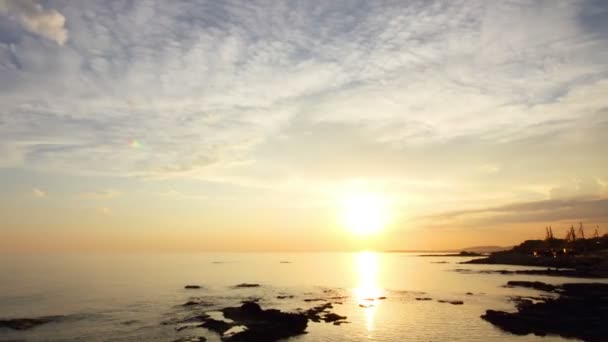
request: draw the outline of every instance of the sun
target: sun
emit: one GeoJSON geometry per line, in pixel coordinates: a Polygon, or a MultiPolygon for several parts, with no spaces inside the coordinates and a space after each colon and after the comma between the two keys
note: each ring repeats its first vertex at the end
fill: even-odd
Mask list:
{"type": "Polygon", "coordinates": [[[389,218],[386,201],[383,197],[377,194],[367,193],[350,194],[344,197],[341,204],[342,218],[344,226],[353,233],[357,235],[370,235],[378,233],[387,223],[389,218]]]}

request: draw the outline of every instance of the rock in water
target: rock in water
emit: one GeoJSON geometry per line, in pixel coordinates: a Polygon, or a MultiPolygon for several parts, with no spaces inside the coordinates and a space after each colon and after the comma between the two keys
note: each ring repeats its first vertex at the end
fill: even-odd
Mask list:
{"type": "Polygon", "coordinates": [[[242,283],[234,286],[234,288],[253,288],[262,286],[260,284],[250,283],[242,283]]]}
{"type": "Polygon", "coordinates": [[[547,284],[542,282],[536,281],[508,281],[506,286],[517,287],[523,287],[532,288],[537,290],[549,292],[553,291],[557,288],[555,285],[547,284]]]}
{"type": "Polygon", "coordinates": [[[27,330],[38,326],[44,324],[49,323],[58,319],[63,316],[44,316],[46,317],[30,318],[20,318],[0,320],[0,328],[2,327],[9,328],[15,330],[27,330]]]}
{"type": "Polygon", "coordinates": [[[537,304],[529,300],[518,301],[517,312],[513,313],[493,310],[487,310],[481,318],[508,332],[519,335],[533,334],[541,336],[550,335],[557,335],[568,338],[576,338],[593,342],[607,341],[608,332],[608,284],[594,283],[574,283],[555,286],[542,283],[531,283],[523,286],[555,292],[560,294],[558,299],[546,298],[537,304]]]}
{"type": "Polygon", "coordinates": [[[304,313],[288,313],[273,309],[263,310],[256,302],[245,302],[239,307],[229,307],[221,310],[225,318],[232,320],[234,322],[226,322],[202,316],[204,323],[200,326],[221,334],[224,341],[275,341],[298,335],[304,333],[307,326],[308,319],[304,313]],[[242,326],[247,328],[230,335],[224,335],[230,328],[242,326]]]}

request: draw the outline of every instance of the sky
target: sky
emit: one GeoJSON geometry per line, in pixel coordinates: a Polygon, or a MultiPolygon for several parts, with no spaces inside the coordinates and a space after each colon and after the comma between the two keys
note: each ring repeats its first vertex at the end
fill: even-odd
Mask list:
{"type": "Polygon", "coordinates": [[[130,1],[0,0],[0,250],[16,252],[62,251],[161,252],[226,251],[345,251],[363,249],[448,249],[479,245],[512,245],[529,238],[544,238],[545,226],[551,225],[558,236],[573,224],[608,233],[608,2],[601,1],[130,1]],[[381,199],[386,218],[381,231],[362,237],[345,227],[340,203],[361,195],[381,199]]]}

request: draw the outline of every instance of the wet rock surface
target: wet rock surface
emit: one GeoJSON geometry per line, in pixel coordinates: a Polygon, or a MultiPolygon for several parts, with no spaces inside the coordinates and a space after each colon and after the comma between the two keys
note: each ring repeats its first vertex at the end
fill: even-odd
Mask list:
{"type": "Polygon", "coordinates": [[[521,287],[530,288],[542,291],[551,292],[557,289],[559,287],[557,286],[537,281],[508,281],[506,286],[509,287],[521,287]]]}
{"type": "Polygon", "coordinates": [[[492,310],[487,310],[481,318],[508,332],[518,335],[534,334],[539,336],[552,335],[557,335],[568,338],[576,338],[588,341],[606,341],[608,333],[608,284],[594,283],[569,283],[558,286],[536,282],[512,281],[507,285],[531,288],[560,295],[556,298],[545,297],[537,298],[538,302],[525,298],[513,299],[516,303],[517,312],[508,312],[492,310]]]}
{"type": "Polygon", "coordinates": [[[204,342],[208,340],[204,337],[184,337],[173,341],[176,342],[204,342]]]}
{"type": "Polygon", "coordinates": [[[292,295],[279,295],[275,297],[278,299],[292,299],[296,296],[292,295]]]}
{"type": "Polygon", "coordinates": [[[43,316],[45,317],[29,318],[22,318],[4,319],[0,319],[0,328],[6,328],[16,330],[28,330],[44,324],[50,323],[59,320],[64,316],[43,316]]]}
{"type": "Polygon", "coordinates": [[[192,299],[186,302],[187,303],[182,304],[182,306],[187,307],[206,307],[213,306],[214,304],[210,302],[203,301],[201,300],[192,299]]]}
{"type": "Polygon", "coordinates": [[[460,305],[464,304],[464,302],[459,300],[438,300],[439,303],[448,303],[454,305],[460,305]]]}
{"type": "Polygon", "coordinates": [[[232,287],[237,288],[254,288],[262,286],[260,284],[250,283],[241,283],[234,286],[232,287]]]}
{"type": "Polygon", "coordinates": [[[453,270],[453,271],[465,274],[491,274],[514,275],[537,275],[561,277],[582,278],[605,278],[607,273],[592,269],[566,269],[552,268],[542,269],[520,270],[479,270],[459,268],[453,270]]]}
{"type": "Polygon", "coordinates": [[[296,312],[285,312],[275,309],[263,309],[257,302],[245,302],[241,305],[236,307],[227,307],[217,311],[223,315],[223,319],[219,317],[213,317],[212,312],[197,315],[178,322],[185,325],[176,328],[177,331],[195,327],[200,327],[218,333],[223,341],[275,341],[299,335],[304,334],[309,321],[330,323],[337,325],[347,323],[346,317],[327,311],[333,308],[332,303],[326,303],[309,309],[296,312]],[[194,321],[198,325],[191,325],[194,321]]]}

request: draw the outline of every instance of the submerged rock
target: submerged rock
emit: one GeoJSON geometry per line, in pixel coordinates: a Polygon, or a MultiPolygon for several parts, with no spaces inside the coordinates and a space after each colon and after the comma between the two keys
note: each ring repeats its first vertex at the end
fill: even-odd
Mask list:
{"type": "Polygon", "coordinates": [[[280,299],[293,299],[294,297],[294,295],[279,295],[275,298],[280,299]]]}
{"type": "Polygon", "coordinates": [[[187,307],[195,307],[193,306],[200,307],[207,307],[215,305],[213,303],[197,300],[189,300],[189,301],[183,304],[182,305],[182,306],[187,307]]]}
{"type": "Polygon", "coordinates": [[[204,337],[200,336],[195,336],[197,337],[184,337],[173,341],[176,342],[205,342],[208,340],[204,337]]]}
{"type": "Polygon", "coordinates": [[[464,302],[460,300],[438,300],[439,303],[448,303],[454,305],[460,305],[464,304],[464,302]]]}
{"type": "Polygon", "coordinates": [[[537,281],[508,281],[507,283],[507,287],[521,287],[532,288],[537,290],[549,292],[554,291],[557,287],[557,286],[537,281]]]}
{"type": "Polygon", "coordinates": [[[308,299],[304,299],[305,302],[311,302],[326,301],[326,299],[320,298],[310,298],[308,299]]]}
{"type": "Polygon", "coordinates": [[[493,310],[487,310],[481,318],[497,326],[503,330],[518,335],[534,334],[539,336],[552,335],[557,335],[568,338],[576,338],[593,342],[605,341],[608,334],[608,284],[592,283],[565,284],[558,286],[536,282],[516,282],[522,286],[530,287],[560,294],[559,298],[541,298],[540,302],[536,303],[530,300],[517,300],[517,312],[513,313],[493,310]]]}
{"type": "Polygon", "coordinates": [[[430,301],[433,299],[429,297],[416,297],[415,299],[418,301],[430,301]]]}
{"type": "Polygon", "coordinates": [[[304,333],[307,326],[307,317],[303,314],[282,312],[275,309],[271,309],[263,310],[257,303],[247,302],[239,307],[233,307],[225,308],[221,310],[226,318],[235,321],[230,326],[246,326],[245,330],[233,334],[223,339],[233,341],[274,341],[298,335],[304,333]]]}
{"type": "Polygon", "coordinates": [[[199,285],[187,285],[183,288],[188,289],[201,289],[201,286],[199,285]]]}
{"type": "Polygon", "coordinates": [[[250,283],[242,283],[234,286],[234,288],[253,288],[262,286],[260,284],[250,283]]]}
{"type": "Polygon", "coordinates": [[[58,320],[64,316],[43,316],[45,317],[31,318],[20,318],[8,319],[0,320],[0,328],[7,328],[15,330],[26,330],[31,329],[40,325],[46,324],[58,320]]]}

